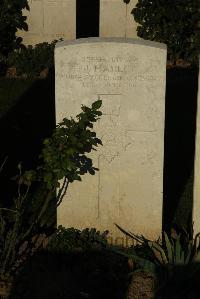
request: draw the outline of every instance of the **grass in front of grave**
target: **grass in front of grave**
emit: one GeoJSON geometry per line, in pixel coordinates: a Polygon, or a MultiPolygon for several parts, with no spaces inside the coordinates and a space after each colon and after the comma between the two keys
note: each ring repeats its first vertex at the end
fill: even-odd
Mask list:
{"type": "MultiPolygon", "coordinates": [[[[195,299],[199,291],[198,275],[199,271],[194,264],[190,263],[184,265],[178,262],[170,263],[165,264],[162,258],[169,249],[169,241],[166,249],[158,246],[158,250],[154,253],[149,245],[145,242],[129,247],[125,247],[108,244],[103,234],[99,234],[95,229],[85,229],[81,231],[73,228],[63,229],[57,230],[56,234],[43,249],[36,252],[35,255],[27,260],[19,273],[11,291],[10,299],[23,299],[27,298],[31,299],[40,298],[46,299],[65,298],[72,299],[91,298],[95,299],[106,298],[124,299],[127,298],[143,298],[144,294],[146,299],[151,299],[186,298],[195,299]],[[147,263],[154,263],[156,266],[156,260],[161,260],[160,271],[156,275],[152,275],[152,270],[147,263]],[[154,297],[155,291],[158,296],[154,297]],[[142,263],[145,258],[146,262],[142,263]]],[[[174,258],[178,260],[178,253],[181,253],[182,247],[175,246],[174,258]]]]}
{"type": "Polygon", "coordinates": [[[25,298],[33,299],[38,298],[48,299],[63,298],[73,299],[80,298],[91,298],[100,299],[105,298],[126,299],[126,292],[129,282],[129,271],[127,261],[127,259],[110,251],[105,249],[93,250],[73,251],[62,253],[49,252],[44,250],[39,252],[25,264],[16,281],[11,292],[10,299],[25,298]]]}
{"type": "Polygon", "coordinates": [[[106,298],[125,299],[130,278],[130,269],[127,258],[112,251],[112,246],[108,244],[106,236],[107,232],[101,233],[94,229],[87,229],[80,230],[72,228],[66,229],[60,226],[53,235],[48,239],[46,244],[24,263],[15,280],[11,288],[10,299],[25,298],[33,299],[38,298],[48,299],[63,298],[73,299],[78,298],[96,298],[94,299],[106,298]]]}

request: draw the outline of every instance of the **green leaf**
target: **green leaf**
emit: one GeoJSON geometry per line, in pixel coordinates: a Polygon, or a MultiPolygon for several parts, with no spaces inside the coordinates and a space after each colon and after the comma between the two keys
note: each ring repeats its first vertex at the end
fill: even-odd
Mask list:
{"type": "Polygon", "coordinates": [[[100,108],[102,104],[102,100],[98,100],[92,104],[92,109],[95,110],[99,109],[100,108]]]}
{"type": "Polygon", "coordinates": [[[81,110],[82,108],[82,111],[86,113],[89,112],[90,112],[90,108],[89,108],[86,106],[82,105],[81,110]]]}
{"type": "Polygon", "coordinates": [[[91,175],[95,175],[95,171],[92,169],[90,169],[89,172],[91,175]]]}
{"type": "Polygon", "coordinates": [[[192,244],[189,243],[186,256],[185,260],[185,264],[188,264],[191,258],[192,248],[192,244]]]}
{"type": "Polygon", "coordinates": [[[180,254],[180,262],[183,266],[185,263],[185,254],[183,249],[180,254]]]}
{"type": "Polygon", "coordinates": [[[169,263],[172,264],[173,262],[173,252],[172,248],[173,246],[170,241],[168,237],[166,232],[164,232],[164,237],[167,250],[167,254],[169,263]]]}
{"type": "Polygon", "coordinates": [[[125,231],[125,230],[115,223],[115,224],[120,231],[124,233],[124,234],[128,236],[132,239],[136,240],[138,242],[143,244],[143,240],[142,242],[141,238],[130,232],[125,231]]]}
{"type": "Polygon", "coordinates": [[[180,242],[180,236],[179,236],[176,241],[175,244],[175,259],[174,263],[177,264],[181,264],[181,257],[180,259],[181,255],[181,248],[182,250],[180,242]]]}
{"type": "Polygon", "coordinates": [[[94,114],[98,116],[101,116],[102,114],[102,112],[100,111],[95,111],[94,114]]]}
{"type": "Polygon", "coordinates": [[[101,145],[103,145],[101,140],[98,138],[93,139],[95,140],[95,142],[101,145]]]}
{"type": "MultiPolygon", "coordinates": [[[[155,255],[156,251],[160,253],[162,260],[161,260],[158,258],[158,261],[162,263],[167,264],[168,262],[166,255],[163,248],[157,243],[155,242],[151,242],[151,248],[153,251],[155,255]]],[[[154,256],[158,257],[159,255],[155,256],[157,255],[154,256]]]]}

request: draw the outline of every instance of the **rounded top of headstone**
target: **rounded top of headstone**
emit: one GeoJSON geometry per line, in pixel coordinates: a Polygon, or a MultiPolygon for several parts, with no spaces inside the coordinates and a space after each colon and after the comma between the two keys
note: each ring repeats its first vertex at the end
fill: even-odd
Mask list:
{"type": "Polygon", "coordinates": [[[167,48],[166,44],[143,39],[139,38],[125,38],[117,37],[103,38],[95,37],[91,37],[89,38],[81,38],[68,41],[65,41],[59,42],[56,44],[56,48],[72,45],[84,44],[91,43],[105,42],[118,43],[134,44],[147,46],[157,48],[163,49],[167,49],[167,48]]]}

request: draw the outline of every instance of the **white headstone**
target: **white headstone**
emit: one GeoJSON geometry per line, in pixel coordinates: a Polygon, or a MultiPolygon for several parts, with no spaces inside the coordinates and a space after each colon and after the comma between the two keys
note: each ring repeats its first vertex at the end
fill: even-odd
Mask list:
{"type": "Polygon", "coordinates": [[[113,223],[117,223],[125,229],[144,235],[150,238],[156,238],[160,235],[162,227],[163,168],[164,146],[164,122],[166,67],[166,46],[163,44],[137,39],[107,38],[88,38],[67,42],[62,42],[57,44],[55,51],[56,95],[56,119],[58,123],[65,117],[75,116],[81,112],[81,104],[89,106],[99,97],[102,101],[102,118],[94,125],[94,130],[103,143],[98,149],[90,154],[94,164],[100,170],[93,176],[87,174],[82,177],[82,182],[74,182],[69,186],[68,191],[61,205],[58,209],[57,222],[66,227],[76,227],[81,228],[94,227],[102,231],[108,229],[114,243],[119,242],[121,234],[113,223]]]}
{"type": "Polygon", "coordinates": [[[200,61],[199,63],[199,77],[198,88],[197,107],[196,127],[196,133],[195,152],[195,162],[194,181],[194,193],[193,206],[193,210],[194,234],[199,233],[200,231],[200,61]]]}
{"type": "Polygon", "coordinates": [[[27,17],[28,31],[20,30],[17,31],[17,36],[22,36],[24,45],[33,45],[39,43],[46,42],[50,42],[54,40],[62,38],[66,40],[70,40],[76,37],[76,0],[57,0],[53,1],[43,0],[29,0],[28,2],[30,9],[29,11],[25,9],[23,11],[23,15],[27,17]]]}
{"type": "Polygon", "coordinates": [[[138,24],[136,23],[132,14],[131,13],[132,9],[137,5],[138,0],[132,0],[127,4],[124,3],[123,0],[118,1],[114,0],[101,0],[100,3],[100,12],[99,31],[100,37],[123,37],[130,38],[137,37],[137,28],[138,24]]]}

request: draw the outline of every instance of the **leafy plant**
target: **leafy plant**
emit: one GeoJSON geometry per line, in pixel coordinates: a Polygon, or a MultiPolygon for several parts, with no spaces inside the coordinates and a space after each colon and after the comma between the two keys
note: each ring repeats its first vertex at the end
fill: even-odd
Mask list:
{"type": "Polygon", "coordinates": [[[173,270],[172,266],[183,265],[187,265],[190,263],[200,263],[200,241],[199,239],[200,233],[196,235],[194,239],[190,239],[189,235],[185,230],[185,234],[180,235],[176,233],[174,229],[171,230],[171,234],[170,238],[164,231],[163,236],[163,242],[159,239],[155,241],[148,240],[142,235],[137,235],[133,233],[126,231],[116,224],[119,230],[142,245],[142,246],[147,248],[148,256],[146,257],[139,257],[133,247],[132,253],[125,253],[121,251],[117,250],[117,252],[128,257],[133,259],[137,263],[145,270],[151,273],[156,276],[158,272],[158,268],[161,266],[169,266],[168,269],[173,270]]]}
{"type": "Polygon", "coordinates": [[[47,250],[53,251],[56,252],[65,252],[77,249],[85,250],[106,247],[107,245],[107,241],[106,237],[108,233],[108,231],[103,231],[105,232],[101,233],[94,228],[88,229],[90,228],[86,228],[82,230],[83,231],[73,228],[67,228],[67,229],[60,225],[57,229],[55,234],[54,234],[50,240],[50,241],[47,246],[47,250]]]}
{"type": "Polygon", "coordinates": [[[19,29],[27,31],[28,27],[26,22],[26,18],[22,13],[22,9],[26,9],[29,10],[28,1],[26,0],[1,0],[0,7],[0,37],[1,35],[0,44],[0,64],[5,63],[5,59],[8,55],[10,53],[15,49],[19,48],[20,47],[22,42],[22,38],[21,37],[17,37],[16,34],[17,30],[19,29]]]}
{"type": "MultiPolygon", "coordinates": [[[[28,46],[14,51],[9,55],[8,60],[9,65],[16,67],[17,75],[20,75],[25,74],[30,77],[39,76],[40,72],[47,68],[49,69],[53,69],[54,67],[54,52],[55,44],[59,41],[55,40],[50,43],[45,42],[37,44],[33,47],[32,45],[28,45],[28,46]]],[[[60,41],[63,39],[58,40],[60,41]]]]}
{"type": "Polygon", "coordinates": [[[48,235],[48,220],[52,218],[52,214],[48,214],[48,209],[52,202],[56,202],[56,208],[60,205],[70,183],[76,180],[81,181],[81,176],[88,172],[93,175],[98,168],[93,167],[92,160],[84,154],[95,150],[95,147],[102,143],[100,139],[96,138],[96,133],[90,130],[99,117],[102,113],[98,110],[101,106],[102,102],[98,100],[92,104],[92,109],[85,106],[80,107],[84,111],[76,116],[78,120],[64,118],[62,122],[58,124],[51,137],[44,140],[44,147],[38,161],[38,167],[34,170],[22,172],[22,165],[18,165],[19,174],[15,178],[17,185],[17,193],[13,200],[13,207],[9,208],[0,208],[0,279],[7,279],[15,275],[26,257],[34,252],[34,250],[42,246],[42,242],[41,237],[48,235]],[[43,187],[42,192],[42,197],[38,201],[38,193],[34,194],[31,189],[36,183],[41,183],[43,187]],[[55,194],[57,187],[58,191],[55,199],[55,194]],[[62,184],[58,181],[63,179],[62,184]]]}
{"type": "Polygon", "coordinates": [[[137,28],[137,32],[139,37],[150,40],[159,42],[166,43],[168,48],[168,60],[174,60],[174,65],[179,58],[193,63],[198,63],[198,58],[200,46],[200,4],[199,0],[178,0],[174,2],[173,0],[156,0],[152,1],[146,0],[139,0],[132,11],[135,21],[140,24],[137,28]]]}
{"type": "Polygon", "coordinates": [[[149,242],[149,246],[152,250],[154,254],[156,261],[161,264],[187,265],[188,263],[193,262],[199,262],[200,260],[200,246],[199,248],[200,243],[197,244],[197,240],[199,236],[199,234],[196,235],[194,240],[187,240],[186,244],[182,245],[180,237],[182,236],[178,235],[174,230],[170,239],[167,235],[165,231],[163,234],[164,234],[164,247],[163,245],[156,242],[149,242]]]}

